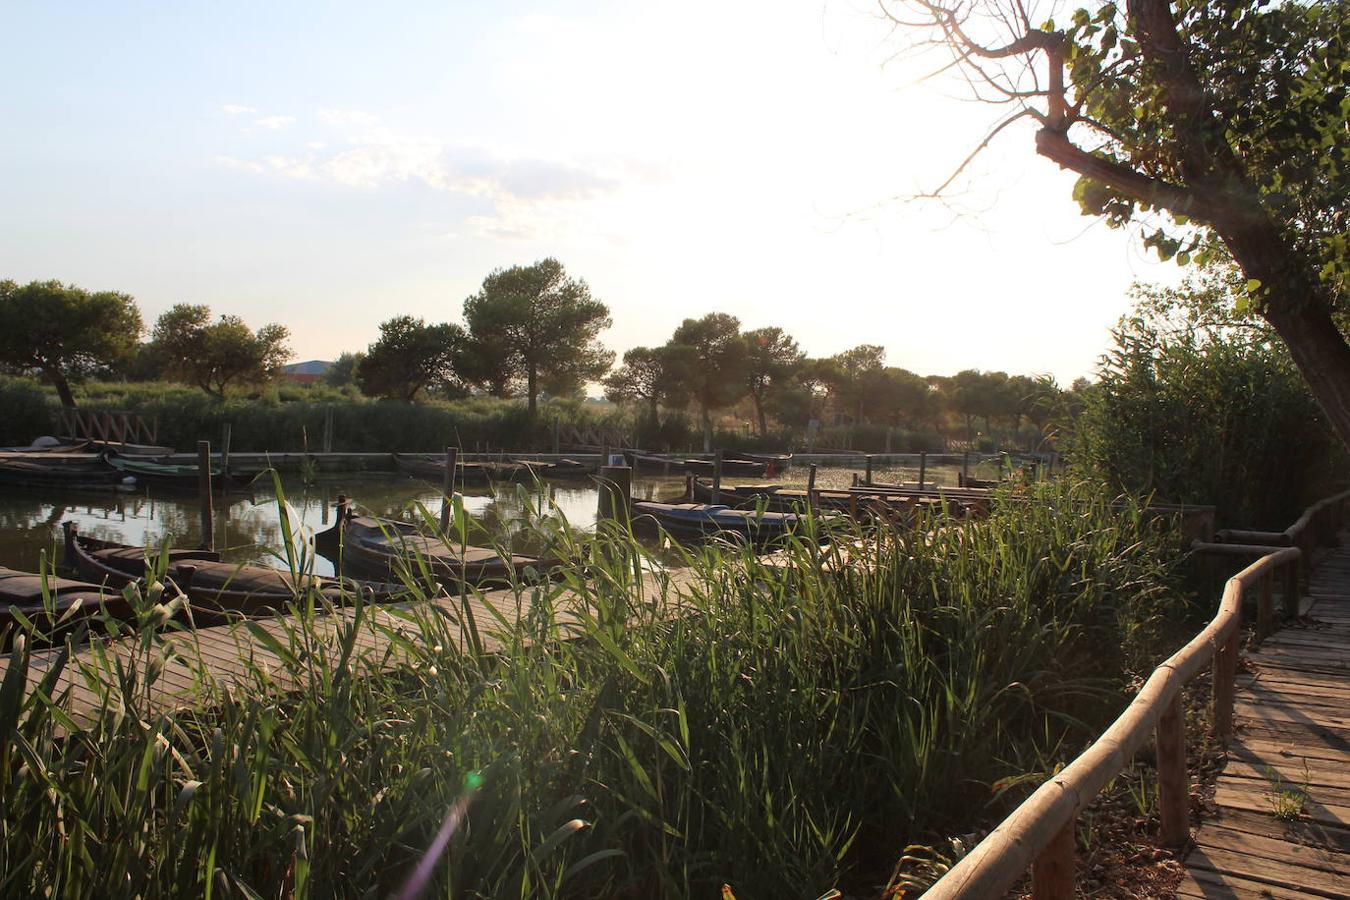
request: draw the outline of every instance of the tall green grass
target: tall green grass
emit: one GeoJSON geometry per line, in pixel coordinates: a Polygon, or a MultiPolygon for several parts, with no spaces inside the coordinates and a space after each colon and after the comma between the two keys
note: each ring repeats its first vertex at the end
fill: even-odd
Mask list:
{"type": "MultiPolygon", "coordinates": [[[[310,596],[266,639],[256,623],[243,624],[281,656],[283,671],[256,666],[235,686],[203,685],[197,708],[171,715],[151,711],[158,670],[62,650],[38,692],[21,691],[29,650],[16,651],[0,688],[0,894],[7,896],[387,896],[401,889],[420,861],[428,863],[429,897],[714,897],[725,882],[742,898],[814,897],[835,886],[861,897],[878,895],[909,845],[969,832],[1013,799],[992,787],[1067,758],[1120,706],[1128,679],[1164,650],[1156,638],[1166,619],[1182,611],[1163,528],[1079,485],[1037,485],[1036,502],[1002,504],[984,521],[934,519],[903,533],[813,519],[772,558],[727,543],[651,551],[611,522],[593,537],[574,532],[556,512],[540,509],[554,550],[577,560],[549,583],[528,576],[496,596],[503,615],[474,614],[476,591],[375,611],[356,603],[339,615],[310,596]],[[63,665],[108,688],[105,705],[89,723],[71,721],[55,676],[63,665]],[[396,650],[393,660],[371,647],[375,635],[396,650]],[[444,853],[426,853],[449,830],[444,853]]],[[[163,615],[147,617],[123,638],[129,652],[153,661],[164,645],[163,615]]],[[[412,563],[404,569],[411,588],[427,592],[412,563]]]]}

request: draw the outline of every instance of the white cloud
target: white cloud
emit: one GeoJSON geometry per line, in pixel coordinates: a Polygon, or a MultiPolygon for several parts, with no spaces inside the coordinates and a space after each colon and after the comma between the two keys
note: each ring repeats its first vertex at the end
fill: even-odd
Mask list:
{"type": "Polygon", "coordinates": [[[218,155],[213,158],[214,163],[223,167],[239,171],[245,171],[255,173],[261,173],[265,170],[264,166],[256,162],[243,160],[227,155],[218,155]]]}
{"type": "MultiPolygon", "coordinates": [[[[330,108],[317,111],[318,120],[342,135],[338,140],[307,140],[302,157],[279,152],[263,155],[251,162],[223,156],[217,162],[241,170],[306,180],[327,181],[350,188],[374,191],[385,185],[419,183],[430,190],[485,200],[490,209],[465,220],[464,227],[480,235],[497,239],[529,239],[566,233],[566,223],[584,216],[583,206],[621,194],[626,187],[663,181],[667,174],[659,164],[645,161],[556,158],[540,155],[508,153],[496,149],[404,134],[383,125],[378,117],[362,110],[330,108]]],[[[256,125],[276,130],[295,121],[291,116],[269,116],[255,121],[256,125]]]]}
{"type": "Polygon", "coordinates": [[[320,121],[330,125],[341,126],[373,127],[379,124],[378,117],[362,110],[339,108],[326,108],[318,110],[317,115],[320,121]]]}
{"type": "Polygon", "coordinates": [[[255,119],[253,123],[255,126],[271,130],[277,130],[292,124],[296,121],[293,116],[285,115],[271,115],[255,119]]]}
{"type": "Polygon", "coordinates": [[[259,111],[255,107],[237,104],[226,104],[221,107],[222,111],[229,115],[255,114],[259,111]]]}

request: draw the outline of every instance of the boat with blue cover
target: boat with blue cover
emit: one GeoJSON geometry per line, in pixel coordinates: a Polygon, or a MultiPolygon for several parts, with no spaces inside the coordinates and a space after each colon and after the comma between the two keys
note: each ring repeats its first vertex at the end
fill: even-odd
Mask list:
{"type": "Polygon", "coordinates": [[[802,518],[794,513],[736,509],[720,504],[690,503],[663,503],[651,501],[634,501],[631,506],[634,527],[658,528],[675,537],[694,538],[718,534],[733,534],[757,543],[775,540],[782,537],[797,527],[802,518]]]}

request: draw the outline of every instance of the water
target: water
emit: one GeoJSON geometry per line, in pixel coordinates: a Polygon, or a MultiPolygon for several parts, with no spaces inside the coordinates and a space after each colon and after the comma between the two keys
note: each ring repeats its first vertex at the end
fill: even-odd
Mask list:
{"type": "MultiPolygon", "coordinates": [[[[74,521],[83,535],[130,544],[161,546],[166,540],[174,546],[191,547],[201,544],[200,512],[195,494],[150,488],[127,494],[95,491],[6,491],[0,498],[0,566],[36,572],[44,553],[61,560],[61,523],[74,521]]],[[[419,519],[414,503],[420,502],[434,515],[440,513],[441,488],[416,479],[363,473],[329,478],[311,486],[287,482],[282,485],[294,515],[306,530],[317,532],[332,526],[336,499],[341,493],[355,500],[360,511],[393,518],[419,519]]],[[[215,497],[215,544],[226,560],[285,568],[282,531],[276,500],[269,484],[248,492],[215,497]]],[[[465,512],[499,538],[508,538],[522,527],[525,502],[518,485],[502,484],[493,489],[471,489],[464,497],[465,512]]],[[[556,481],[525,489],[529,499],[537,506],[550,500],[575,528],[593,530],[599,501],[597,488],[589,481],[556,481]]],[[[645,499],[668,499],[683,491],[682,478],[636,478],[633,496],[645,499]]],[[[314,567],[317,574],[333,574],[333,563],[320,555],[314,567]]]]}
{"type": "MultiPolygon", "coordinates": [[[[149,487],[127,494],[92,491],[6,491],[0,495],[0,566],[37,572],[43,554],[61,560],[61,522],[74,521],[87,536],[137,545],[195,547],[201,543],[200,514],[195,494],[149,487]]],[[[354,499],[361,511],[392,518],[418,519],[414,504],[422,503],[433,515],[440,513],[440,486],[395,474],[354,473],[327,477],[315,486],[286,481],[283,486],[287,501],[303,527],[316,533],[333,525],[333,508],[340,493],[354,499]]],[[[283,540],[276,501],[268,481],[249,492],[216,496],[215,547],[228,561],[284,567],[283,540]]],[[[521,532],[524,505],[518,484],[502,484],[493,489],[470,489],[463,498],[467,513],[500,540],[521,532]]],[[[546,499],[575,527],[584,531],[595,527],[598,491],[591,481],[546,481],[536,489],[527,489],[537,507],[546,499]]],[[[671,499],[684,492],[683,476],[636,476],[632,494],[639,499],[671,499]]],[[[823,489],[847,487],[856,468],[820,468],[816,485],[823,489]]],[[[806,485],[808,468],[796,465],[773,482],[800,488],[806,485]]],[[[877,468],[873,477],[879,481],[916,480],[917,470],[877,468]]],[[[928,479],[955,484],[955,469],[928,469],[928,479]]],[[[332,562],[319,555],[314,568],[320,574],[333,574],[332,562]]],[[[754,483],[752,479],[728,478],[728,484],[754,483]]]]}

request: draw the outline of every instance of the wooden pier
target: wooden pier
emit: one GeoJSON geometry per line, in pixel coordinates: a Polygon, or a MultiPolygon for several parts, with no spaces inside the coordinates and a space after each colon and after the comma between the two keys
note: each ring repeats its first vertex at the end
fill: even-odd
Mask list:
{"type": "Polygon", "coordinates": [[[1248,670],[1238,676],[1234,710],[1235,735],[1228,746],[1228,762],[1218,780],[1214,801],[1216,810],[1195,833],[1178,896],[1188,898],[1350,898],[1350,677],[1350,534],[1342,533],[1338,546],[1319,559],[1309,576],[1304,618],[1267,638],[1246,660],[1248,670]]]}
{"type": "MultiPolygon", "coordinates": [[[[289,691],[306,672],[305,660],[329,655],[354,635],[355,651],[370,674],[395,669],[407,655],[407,642],[422,639],[420,621],[431,615],[443,620],[451,640],[466,648],[474,640],[488,653],[505,648],[499,634],[528,615],[537,602],[546,601],[564,632],[581,597],[558,582],[537,585],[364,606],[359,617],[352,606],[317,612],[313,626],[305,629],[306,647],[292,642],[298,626],[291,615],[245,620],[226,625],[165,631],[162,638],[147,650],[138,635],[100,640],[75,648],[48,695],[70,691],[62,710],[77,723],[88,723],[106,707],[120,707],[119,688],[109,674],[120,666],[136,672],[135,683],[153,682],[147,712],[164,713],[200,704],[203,687],[215,690],[253,685],[258,671],[266,671],[272,690],[289,691]],[[153,667],[155,678],[146,678],[153,667]]],[[[676,608],[692,581],[688,570],[670,570],[643,576],[640,600],[676,608]]],[[[25,692],[34,691],[62,657],[63,647],[31,650],[25,692]]],[[[0,684],[13,661],[11,653],[0,654],[0,684]]]]}
{"type": "Polygon", "coordinates": [[[1175,896],[1190,898],[1350,898],[1350,681],[1350,534],[1342,530],[1350,490],[1313,504],[1284,532],[1240,532],[1243,543],[1196,544],[1197,551],[1257,559],[1226,582],[1214,619],[1152,672],[1128,707],[1089,748],[1048,779],[924,894],[928,900],[982,900],[1006,896],[1030,874],[1032,900],[1075,899],[1079,816],[1148,743],[1152,743],[1159,817],[1158,844],[1183,854],[1186,866],[1175,896]],[[1207,724],[1228,750],[1228,761],[1217,783],[1214,812],[1192,832],[1191,791],[1186,760],[1186,729],[1207,724]],[[1210,722],[1188,722],[1181,691],[1202,673],[1214,680],[1210,722]],[[1245,607],[1254,606],[1257,647],[1239,672],[1241,625],[1245,607]],[[1297,617],[1275,633],[1277,585],[1285,615],[1297,617]]]}

